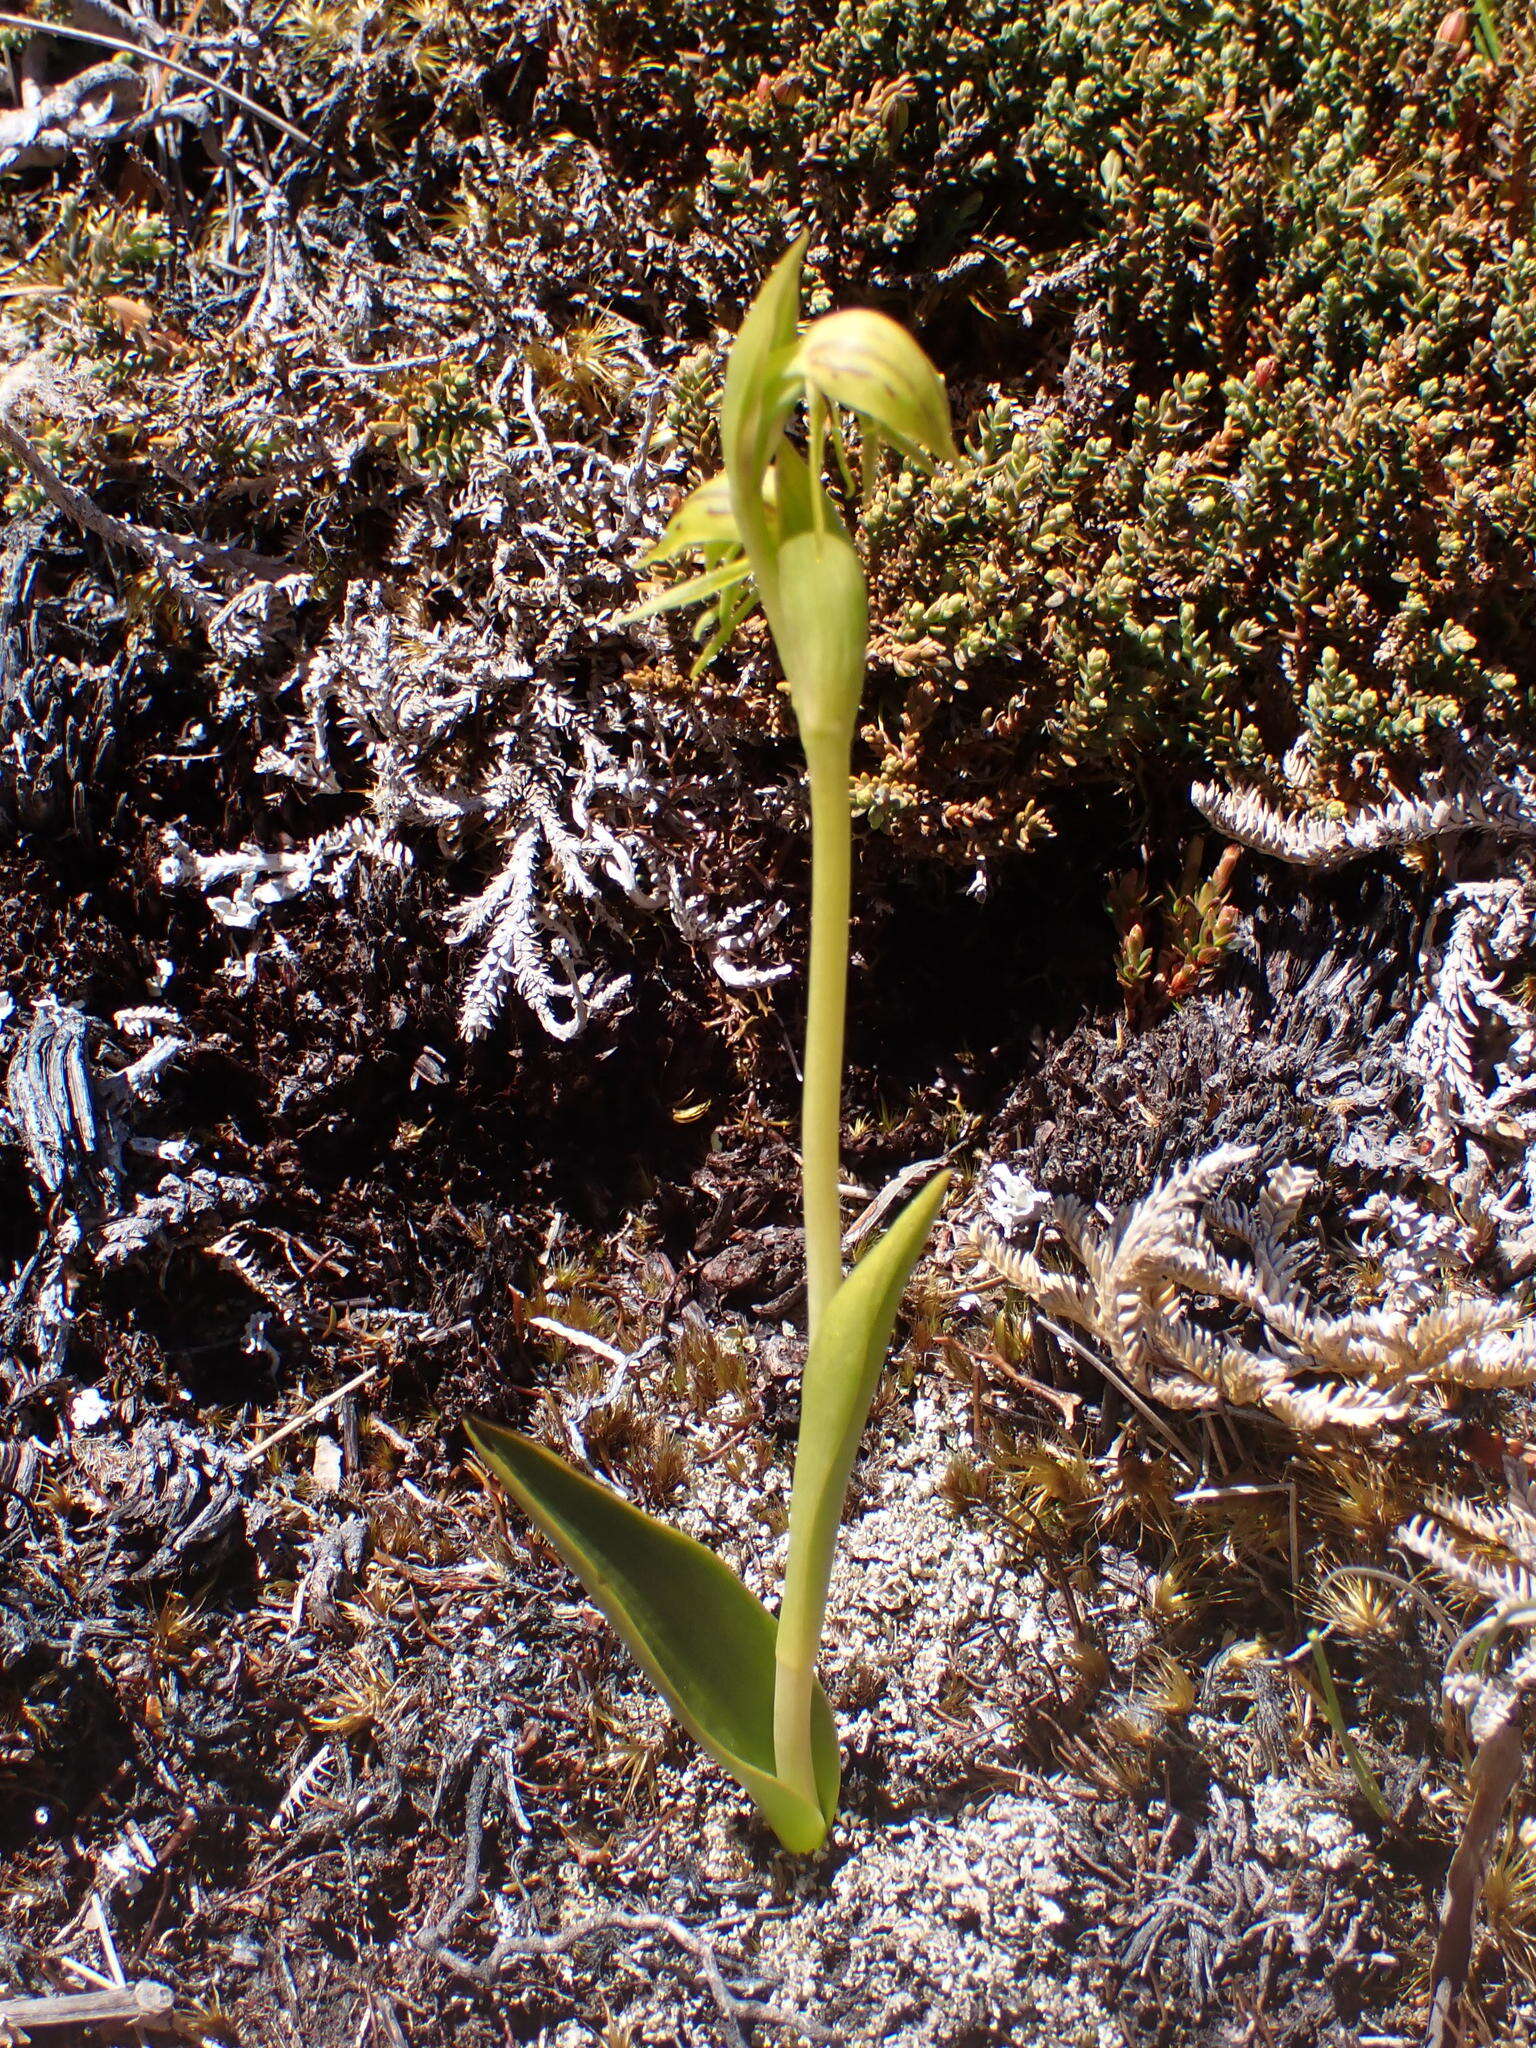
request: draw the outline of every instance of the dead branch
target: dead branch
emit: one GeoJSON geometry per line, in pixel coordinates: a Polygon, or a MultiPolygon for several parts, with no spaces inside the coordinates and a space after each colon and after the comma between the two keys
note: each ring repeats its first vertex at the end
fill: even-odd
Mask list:
{"type": "Polygon", "coordinates": [[[1499,1722],[1479,1746],[1469,1776],[1470,1801],[1462,1834],[1449,1868],[1442,1899],[1440,1924],[1431,1969],[1432,2003],[1425,2048],[1456,2048],[1461,2039],[1459,2011],[1473,1956],[1477,1912],[1489,1865],[1509,1801],[1524,1768],[1524,1740],[1518,1711],[1499,1722]]]}
{"type": "Polygon", "coordinates": [[[0,27],[29,30],[36,33],[68,38],[131,55],[143,57],[190,80],[273,127],[314,154],[321,154],[319,143],[253,99],[179,59],[157,50],[148,50],[138,43],[84,28],[7,13],[0,13],[0,27]]]}
{"type": "Polygon", "coordinates": [[[221,610],[219,602],[184,572],[189,567],[199,567],[224,579],[276,581],[295,573],[295,565],[239,548],[221,548],[167,532],[122,521],[101,510],[90,498],[66,482],[42,456],[17,425],[14,415],[22,399],[36,390],[46,359],[34,354],[0,376],[0,443],[36,482],[48,499],[84,530],[113,545],[130,550],[164,575],[201,621],[211,622],[221,610]]]}
{"type": "Polygon", "coordinates": [[[104,2025],[165,2025],[175,2005],[175,1993],[167,1986],[145,1979],[127,1986],[91,1992],[0,1999],[0,2041],[23,2037],[38,2030],[104,2025]]]}

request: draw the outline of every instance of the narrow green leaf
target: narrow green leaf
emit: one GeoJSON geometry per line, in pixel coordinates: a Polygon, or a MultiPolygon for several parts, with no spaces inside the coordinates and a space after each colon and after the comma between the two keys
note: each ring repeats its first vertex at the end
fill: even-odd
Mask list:
{"type": "Polygon", "coordinates": [[[848,1480],[909,1273],[920,1256],[947,1189],[949,1174],[943,1171],[904,1208],[883,1238],[865,1255],[828,1303],[809,1353],[803,1381],[801,1415],[791,1505],[789,1554],[784,1599],[780,1614],[781,1656],[786,1663],[811,1664],[820,1638],[829,1581],[848,1480]]]}
{"type": "Polygon", "coordinates": [[[858,495],[859,489],[852,472],[838,408],[835,404],[828,409],[828,431],[844,486],[850,498],[858,495]]]}
{"type": "Polygon", "coordinates": [[[741,539],[731,504],[729,480],[721,473],[710,478],[690,493],[672,516],[658,541],[640,561],[643,567],[671,560],[680,554],[723,543],[740,547],[741,539]]]}
{"type": "Polygon", "coordinates": [[[739,624],[754,608],[757,602],[755,586],[744,583],[723,598],[717,612],[712,616],[706,613],[699,623],[709,634],[690,668],[690,680],[697,680],[731,638],[739,624]]]}
{"type": "Polygon", "coordinates": [[[671,587],[621,614],[614,624],[631,624],[661,613],[707,599],[744,581],[751,575],[750,565],[742,556],[671,587]]]}
{"type": "Polygon", "coordinates": [[[772,1707],[775,1671],[776,1620],[721,1560],[693,1539],[647,1515],[529,1439],[485,1421],[465,1425],[475,1449],[573,1570],[690,1733],[748,1792],[786,1848],[803,1853],[819,1847],[836,1808],[840,1771],[837,1737],[829,1706],[819,1688],[812,1713],[818,1809],[781,1782],[774,1767],[772,1707]]]}
{"type": "Polygon", "coordinates": [[[1324,1647],[1323,1634],[1316,1630],[1308,1630],[1308,1638],[1319,1679],[1325,1713],[1365,1799],[1380,1819],[1396,1831],[1397,1820],[1348,1725],[1338,1694],[1324,1647]]]}

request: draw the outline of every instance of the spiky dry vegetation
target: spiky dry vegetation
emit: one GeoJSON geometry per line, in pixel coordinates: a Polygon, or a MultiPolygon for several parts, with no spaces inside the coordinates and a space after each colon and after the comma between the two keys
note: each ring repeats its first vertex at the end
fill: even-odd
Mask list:
{"type": "MultiPolygon", "coordinates": [[[[1510,1747],[1479,1777],[1443,1667],[1479,1596],[1524,1597],[1524,1510],[1498,1507],[1536,1431],[1524,1391],[1534,1245],[1531,802],[1536,48],[1516,6],[887,0],[809,5],[273,0],[124,13],[82,3],[74,19],[145,54],[10,30],[0,111],[0,1007],[7,1274],[0,1300],[0,1994],[70,1991],[114,1966],[171,1984],[185,2033],[213,2042],[816,2041],[1205,2044],[1417,2041],[1436,1998],[1470,2045],[1536,2025],[1530,1828],[1510,1747]],[[848,1171],[869,1194],[911,1162],[945,1157],[975,1177],[880,1400],[835,1598],[827,1681],[855,1751],[836,1853],[795,1871],[688,1752],[558,1572],[463,1467],[455,1418],[472,1402],[520,1419],[710,1541],[767,1592],[783,1535],[798,1272],[790,1130],[800,802],[765,644],[749,630],[693,686],[687,626],[615,627],[677,494],[707,470],[723,346],[773,255],[805,224],[814,306],[873,301],[913,324],[955,390],[964,461],[931,481],[891,470],[870,507],[875,675],[857,761],[865,903],[848,1171]],[[1010,1289],[967,1248],[979,1221],[1011,1234],[1010,1289]]],[[[1487,1698],[1524,1697],[1501,1643],[1487,1698]]]]}

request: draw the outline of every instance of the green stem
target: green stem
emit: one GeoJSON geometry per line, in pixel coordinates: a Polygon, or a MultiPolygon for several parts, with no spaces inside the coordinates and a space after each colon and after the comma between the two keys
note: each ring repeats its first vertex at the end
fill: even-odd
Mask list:
{"type": "MultiPolygon", "coordinates": [[[[814,1661],[785,1657],[781,1649],[776,1655],[774,1698],[774,1754],[776,1773],[782,1782],[814,1807],[819,1807],[811,1735],[814,1688],[814,1661]]],[[[780,1621],[782,1642],[783,1617],[780,1621]]]]}
{"type": "Polygon", "coordinates": [[[841,1283],[840,1125],[851,878],[851,811],[849,790],[851,735],[802,735],[808,769],[812,827],[812,908],[802,1104],[802,1165],[809,1336],[813,1342],[824,1310],[841,1283]]]}
{"type": "Polygon", "coordinates": [[[827,503],[824,479],[827,408],[819,390],[813,385],[808,388],[807,425],[808,466],[811,482],[813,519],[817,533],[825,533],[827,526],[827,503]]]}
{"type": "MultiPolygon", "coordinates": [[[[813,1343],[825,1308],[841,1283],[840,1124],[851,880],[850,735],[802,733],[809,778],[812,830],[812,908],[802,1108],[802,1166],[809,1334],[813,1343]]],[[[774,1754],[779,1778],[814,1805],[817,1797],[811,1730],[815,1662],[825,1602],[825,1573],[820,1576],[807,1548],[818,1548],[803,1512],[791,1520],[789,1564],[777,1635],[774,1701],[774,1754]]]]}
{"type": "MultiPolygon", "coordinates": [[[[800,737],[807,764],[812,828],[812,895],[801,1135],[809,1342],[814,1343],[825,1311],[842,1282],[840,1178],[840,1130],[851,889],[850,725],[817,732],[802,725],[800,737]]],[[[804,1511],[791,1517],[790,1550],[776,1644],[774,1743],[776,1769],[784,1782],[814,1805],[818,1802],[811,1734],[816,1660],[824,1614],[829,1543],[804,1511]]],[[[832,1508],[833,1544],[838,1509],[832,1508]]]]}

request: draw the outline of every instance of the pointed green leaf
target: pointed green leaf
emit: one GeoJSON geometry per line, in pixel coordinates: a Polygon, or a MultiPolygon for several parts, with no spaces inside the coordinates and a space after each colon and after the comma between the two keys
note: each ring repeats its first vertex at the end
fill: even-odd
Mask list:
{"type": "Polygon", "coordinates": [[[867,589],[861,563],[845,532],[831,523],[824,531],[799,532],[779,549],[776,601],[768,614],[803,742],[807,745],[851,739],[864,682],[868,625],[867,589]]]}
{"type": "Polygon", "coordinates": [[[921,1254],[950,1180],[942,1171],[903,1209],[890,1229],[861,1260],[828,1303],[810,1349],[803,1381],[801,1416],[791,1504],[789,1556],[780,1624],[785,1659],[810,1665],[820,1638],[831,1570],[849,1476],[909,1274],[921,1254]]]}
{"type": "Polygon", "coordinates": [[[659,540],[641,559],[642,567],[666,561],[680,554],[723,543],[740,547],[741,539],[731,504],[729,481],[721,472],[695,488],[672,516],[659,540]]]}
{"type": "Polygon", "coordinates": [[[660,613],[705,600],[746,580],[751,574],[750,565],[742,556],[720,565],[671,587],[621,614],[614,622],[619,625],[635,623],[660,613]]]}
{"type": "Polygon", "coordinates": [[[474,1447],[579,1578],[693,1737],[745,1788],[787,1849],[805,1853],[819,1846],[836,1809],[840,1764],[835,1726],[825,1696],[818,1690],[812,1716],[818,1809],[785,1786],[775,1773],[772,1719],[776,1619],[706,1547],[639,1510],[532,1440],[484,1421],[465,1425],[474,1447]]]}
{"type": "Polygon", "coordinates": [[[708,629],[708,636],[690,668],[690,679],[696,681],[730,639],[741,622],[755,607],[757,599],[756,587],[749,583],[740,585],[723,598],[712,623],[710,615],[706,614],[700,624],[708,629]]]}

